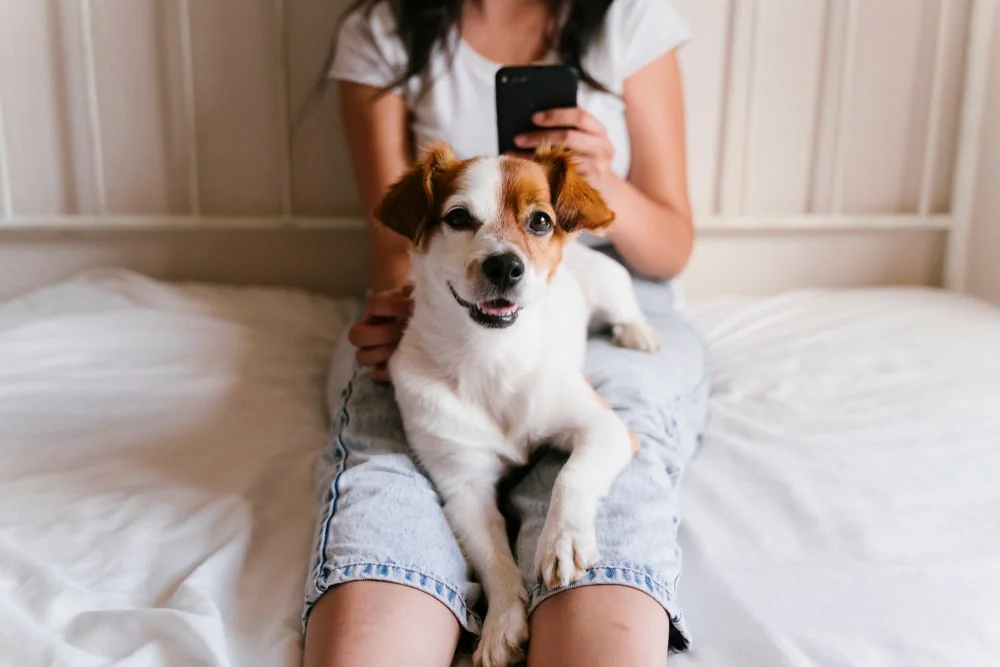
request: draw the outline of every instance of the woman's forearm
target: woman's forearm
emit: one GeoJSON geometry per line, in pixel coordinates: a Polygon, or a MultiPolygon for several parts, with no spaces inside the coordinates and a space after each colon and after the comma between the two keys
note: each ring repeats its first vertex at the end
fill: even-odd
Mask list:
{"type": "Polygon", "coordinates": [[[610,173],[602,182],[596,184],[600,192],[616,215],[616,220],[608,234],[608,238],[625,261],[638,272],[653,278],[669,280],[681,273],[690,258],[693,244],[693,231],[690,216],[649,198],[633,185],[610,173]]]}
{"type": "Polygon", "coordinates": [[[375,220],[370,226],[370,238],[371,260],[370,264],[371,278],[370,284],[373,292],[394,289],[409,282],[410,276],[410,241],[404,237],[386,228],[375,220]]]}
{"type": "MultiPolygon", "coordinates": [[[[410,144],[406,105],[401,96],[396,94],[381,95],[379,88],[343,81],[340,85],[341,115],[347,141],[362,200],[369,211],[373,211],[392,183],[402,175],[411,163],[410,144]]],[[[375,292],[396,288],[409,281],[409,240],[395,233],[370,216],[369,220],[371,289],[375,292]]]]}

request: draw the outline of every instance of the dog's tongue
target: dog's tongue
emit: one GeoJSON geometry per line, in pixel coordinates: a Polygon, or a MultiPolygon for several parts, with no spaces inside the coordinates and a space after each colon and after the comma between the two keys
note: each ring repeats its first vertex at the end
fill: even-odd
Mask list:
{"type": "Polygon", "coordinates": [[[509,314],[516,309],[516,305],[505,299],[493,299],[478,304],[478,308],[485,314],[495,316],[501,316],[509,314]]]}

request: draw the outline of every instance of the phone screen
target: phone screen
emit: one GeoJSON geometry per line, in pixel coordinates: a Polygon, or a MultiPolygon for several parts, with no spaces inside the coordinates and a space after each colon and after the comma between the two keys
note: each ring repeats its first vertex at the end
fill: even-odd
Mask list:
{"type": "Polygon", "coordinates": [[[536,66],[504,67],[498,71],[495,77],[498,148],[500,154],[519,150],[513,140],[516,135],[538,129],[531,119],[535,112],[558,108],[577,107],[578,74],[572,67],[557,65],[534,65],[536,66]]]}

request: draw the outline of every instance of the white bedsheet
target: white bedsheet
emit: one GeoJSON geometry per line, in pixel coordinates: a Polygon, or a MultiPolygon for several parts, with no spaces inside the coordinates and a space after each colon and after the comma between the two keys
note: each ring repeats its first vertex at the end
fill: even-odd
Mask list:
{"type": "Polygon", "coordinates": [[[691,315],[707,335],[714,358],[714,397],[706,439],[683,484],[682,501],[685,523],[681,535],[687,567],[680,589],[697,646],[675,666],[963,667],[1000,665],[1000,311],[949,295],[921,290],[870,290],[856,293],[806,292],[761,300],[722,299],[692,310],[691,315]]]}
{"type": "Polygon", "coordinates": [[[172,288],[113,271],[56,286],[0,307],[0,665],[14,667],[125,665],[130,667],[261,666],[295,664],[299,658],[299,613],[315,512],[313,466],[326,438],[325,378],[332,346],[345,321],[344,308],[318,298],[259,290],[172,288]]]}
{"type": "MultiPolygon", "coordinates": [[[[103,271],[0,305],[0,665],[281,666],[299,662],[299,610],[314,518],[313,463],[326,441],[325,385],[331,350],[355,306],[288,292],[162,285],[127,273],[103,271]]],[[[926,291],[874,291],[800,293],[762,300],[724,299],[693,307],[690,315],[712,343],[715,394],[707,436],[683,483],[685,572],[680,589],[695,641],[692,653],[671,660],[678,667],[1000,666],[1000,313],[969,301],[926,291]]]]}

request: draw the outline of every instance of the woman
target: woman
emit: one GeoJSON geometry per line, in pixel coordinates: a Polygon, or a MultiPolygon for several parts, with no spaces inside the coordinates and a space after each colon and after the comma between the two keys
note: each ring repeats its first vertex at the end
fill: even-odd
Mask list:
{"type": "MultiPolygon", "coordinates": [[[[581,72],[579,107],[545,112],[535,122],[544,129],[518,139],[525,151],[547,140],[576,149],[584,173],[618,215],[607,239],[580,239],[612,254],[632,270],[643,306],[664,340],[659,354],[638,358],[597,337],[588,344],[588,378],[641,439],[640,450],[602,506],[597,525],[602,562],[569,589],[552,591],[540,587],[530,565],[552,484],[563,460],[554,455],[539,460],[509,492],[519,523],[515,549],[530,595],[529,665],[665,665],[669,648],[684,649],[688,641],[676,593],[679,574],[677,487],[682,467],[693,451],[704,420],[707,388],[703,345],[672,309],[669,283],[685,266],[692,250],[693,234],[686,182],[682,84],[675,50],[688,34],[668,0],[366,0],[354,4],[341,28],[330,76],[339,82],[343,121],[363,201],[369,212],[424,145],[443,139],[462,157],[496,153],[493,76],[501,65],[564,62],[581,72]]],[[[307,586],[305,663],[310,666],[340,665],[438,667],[449,665],[461,637],[474,637],[480,627],[483,600],[445,519],[434,490],[407,452],[385,365],[401,335],[409,312],[407,241],[373,222],[371,292],[363,318],[349,331],[358,364],[320,469],[322,500],[313,568],[307,586]]]]}

